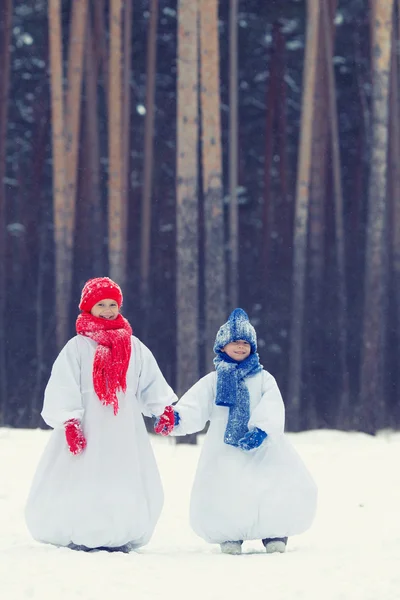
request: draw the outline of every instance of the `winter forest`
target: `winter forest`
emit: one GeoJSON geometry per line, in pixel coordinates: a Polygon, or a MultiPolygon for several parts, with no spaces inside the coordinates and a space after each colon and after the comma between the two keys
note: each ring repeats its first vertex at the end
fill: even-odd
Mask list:
{"type": "Polygon", "coordinates": [[[47,0],[0,0],[0,426],[41,427],[42,395],[54,360],[64,343],[74,334],[80,291],[87,278],[109,275],[124,288],[124,310],[137,336],[152,350],[166,378],[179,395],[212,369],[213,345],[218,328],[237,305],[245,309],[257,330],[261,364],[276,377],[285,400],[288,431],[329,428],[371,433],[400,426],[399,378],[400,338],[400,187],[399,4],[391,0],[47,0]]]}

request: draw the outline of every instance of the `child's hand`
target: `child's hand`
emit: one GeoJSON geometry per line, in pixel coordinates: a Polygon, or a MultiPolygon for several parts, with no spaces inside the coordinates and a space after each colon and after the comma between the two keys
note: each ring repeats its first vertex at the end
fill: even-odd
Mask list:
{"type": "Polygon", "coordinates": [[[86,447],[87,443],[82,430],[80,422],[78,419],[72,419],[64,423],[66,440],[70,451],[72,454],[77,455],[81,453],[86,447]]]}
{"type": "Polygon", "coordinates": [[[157,418],[154,427],[154,431],[159,434],[166,436],[170,434],[173,430],[174,426],[178,424],[180,419],[179,414],[175,411],[172,406],[167,406],[161,416],[157,418]]]}
{"type": "Polygon", "coordinates": [[[244,437],[239,440],[238,445],[241,449],[247,451],[252,450],[259,447],[263,442],[266,439],[267,435],[264,431],[256,427],[246,433],[244,437]]]}

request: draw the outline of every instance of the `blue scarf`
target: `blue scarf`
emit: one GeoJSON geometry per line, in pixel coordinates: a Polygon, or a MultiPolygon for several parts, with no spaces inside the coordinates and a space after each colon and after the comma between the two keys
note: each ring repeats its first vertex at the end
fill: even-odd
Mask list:
{"type": "Polygon", "coordinates": [[[224,437],[224,443],[234,446],[238,446],[238,441],[248,432],[248,423],[250,416],[250,398],[245,379],[261,371],[263,368],[259,361],[259,357],[257,353],[252,353],[243,361],[238,361],[231,359],[225,352],[219,352],[214,359],[214,363],[217,373],[216,405],[229,407],[229,412],[228,421],[224,437]]]}

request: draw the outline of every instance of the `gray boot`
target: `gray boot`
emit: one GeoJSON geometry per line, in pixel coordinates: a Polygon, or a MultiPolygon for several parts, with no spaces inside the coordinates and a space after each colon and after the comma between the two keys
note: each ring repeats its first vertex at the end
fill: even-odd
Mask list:
{"type": "Polygon", "coordinates": [[[221,552],[225,554],[236,555],[240,555],[242,552],[242,541],[228,541],[220,544],[221,552]]]}
{"type": "Polygon", "coordinates": [[[276,553],[274,552],[284,553],[286,549],[287,541],[287,536],[282,538],[266,538],[262,540],[263,545],[264,545],[267,553],[276,553]]]}

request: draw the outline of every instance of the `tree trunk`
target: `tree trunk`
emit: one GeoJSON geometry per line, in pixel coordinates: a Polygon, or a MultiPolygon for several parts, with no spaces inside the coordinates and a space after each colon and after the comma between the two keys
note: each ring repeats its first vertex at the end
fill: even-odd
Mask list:
{"type": "Polygon", "coordinates": [[[65,301],[69,296],[68,282],[65,275],[68,271],[69,265],[67,250],[67,228],[65,211],[67,174],[66,170],[64,124],[63,64],[62,51],[62,42],[60,0],[49,0],[49,38],[51,85],[52,129],[53,161],[53,183],[55,266],[56,326],[57,345],[59,349],[66,343],[68,336],[68,312],[69,304],[65,301]]]}
{"type": "MultiPolygon", "coordinates": [[[[313,127],[311,159],[309,212],[308,229],[309,288],[307,294],[305,340],[303,356],[305,367],[306,395],[307,399],[302,414],[306,415],[307,427],[315,429],[321,424],[321,416],[325,422],[325,408],[321,402],[321,375],[324,371],[326,340],[324,338],[325,306],[322,301],[326,270],[325,258],[326,242],[327,191],[329,146],[329,122],[327,118],[328,96],[328,81],[327,72],[330,66],[326,58],[326,50],[327,46],[326,35],[333,35],[330,27],[327,33],[324,27],[322,11],[320,11],[319,37],[314,105],[313,127]]],[[[329,2],[329,11],[328,24],[331,17],[331,2],[329,2]]]]}
{"type": "Polygon", "coordinates": [[[318,50],[318,35],[320,20],[319,16],[320,10],[319,0],[308,0],[307,36],[305,54],[303,78],[303,92],[297,180],[294,235],[293,282],[291,328],[291,341],[289,362],[288,402],[287,419],[289,429],[297,431],[301,429],[301,414],[302,350],[304,307],[307,241],[307,229],[309,205],[309,195],[311,150],[313,119],[313,102],[315,91],[316,69],[318,50]]]}
{"type": "Polygon", "coordinates": [[[102,72],[103,78],[103,82],[105,93],[106,104],[109,97],[109,59],[107,49],[107,36],[105,20],[105,4],[104,0],[94,0],[94,39],[97,41],[94,47],[97,51],[96,55],[97,61],[96,72],[102,72]]]}
{"type": "Polygon", "coordinates": [[[230,193],[229,216],[229,239],[230,259],[229,282],[229,307],[231,311],[238,306],[239,300],[238,285],[239,287],[238,266],[238,241],[239,237],[238,226],[238,205],[237,198],[238,176],[238,88],[239,81],[238,76],[238,0],[231,0],[229,19],[229,98],[230,102],[229,113],[229,187],[230,193]]]}
{"type": "Polygon", "coordinates": [[[277,106],[278,76],[277,64],[276,60],[278,24],[274,24],[273,31],[273,42],[270,62],[269,81],[267,85],[266,102],[266,121],[265,134],[264,181],[264,197],[262,219],[263,242],[261,271],[263,282],[263,288],[267,295],[269,289],[268,285],[269,269],[272,263],[270,259],[272,240],[272,234],[274,227],[274,209],[273,202],[275,198],[271,191],[271,184],[272,164],[274,152],[274,133],[275,115],[277,106]]]}
{"type": "Polygon", "coordinates": [[[117,282],[124,289],[125,279],[126,258],[124,254],[124,247],[122,233],[124,227],[123,218],[122,178],[123,174],[122,163],[122,146],[121,142],[122,136],[122,0],[110,0],[110,55],[109,74],[108,133],[109,155],[109,179],[108,186],[109,202],[109,224],[108,231],[109,267],[110,277],[117,282]]]}
{"type": "Polygon", "coordinates": [[[66,261],[64,274],[66,295],[64,299],[69,308],[71,298],[74,240],[76,201],[77,171],[80,136],[82,85],[84,65],[83,63],[88,5],[88,0],[74,0],[72,4],[72,15],[70,29],[68,55],[68,86],[66,103],[65,126],[65,155],[67,174],[64,217],[66,229],[66,261]]]}
{"type": "MultiPolygon", "coordinates": [[[[373,70],[373,64],[374,58],[373,59],[374,42],[375,30],[376,22],[375,24],[376,14],[376,0],[369,0],[369,18],[370,32],[369,30],[370,36],[370,61],[373,70]]],[[[371,74],[373,78],[373,71],[371,74]]]]}
{"type": "MultiPolygon", "coordinates": [[[[45,223],[45,214],[44,192],[46,188],[46,180],[45,175],[48,157],[50,109],[48,98],[48,83],[45,79],[38,88],[33,118],[35,125],[30,165],[30,170],[33,176],[29,180],[29,188],[24,205],[23,222],[26,228],[25,243],[26,258],[22,267],[24,273],[30,273],[31,284],[25,276],[24,286],[31,285],[32,295],[36,304],[34,346],[35,374],[33,384],[31,385],[29,406],[30,412],[28,426],[33,427],[38,427],[40,423],[40,413],[43,389],[42,384],[44,372],[45,356],[44,329],[43,325],[45,310],[43,304],[44,283],[46,279],[46,254],[49,250],[47,245],[48,239],[48,228],[45,223]]],[[[48,49],[47,44],[43,47],[42,55],[47,57],[48,49]]],[[[51,318],[49,321],[54,329],[54,322],[51,318]]]]}
{"type": "Polygon", "coordinates": [[[213,347],[217,331],[226,318],[225,263],[225,253],[222,170],[221,128],[220,115],[218,16],[218,0],[200,0],[200,45],[202,149],[203,189],[204,196],[205,256],[205,316],[206,370],[211,369],[213,365],[213,347]]]}
{"type": "Polygon", "coordinates": [[[144,141],[144,164],[143,185],[142,208],[141,243],[141,299],[142,307],[144,311],[145,323],[147,323],[147,310],[149,302],[150,249],[151,245],[151,224],[152,216],[151,212],[152,194],[153,162],[154,126],[156,67],[157,43],[158,0],[152,0],[149,25],[147,52],[147,64],[146,115],[144,141]]]}
{"type": "Polygon", "coordinates": [[[6,193],[5,189],[7,132],[10,78],[10,46],[13,4],[11,0],[6,0],[0,10],[0,330],[3,336],[3,341],[0,345],[0,424],[8,424],[8,409],[6,351],[4,339],[6,324],[6,244],[6,193]]]}
{"type": "Polygon", "coordinates": [[[385,425],[386,405],[383,390],[383,357],[385,345],[384,330],[386,285],[385,270],[385,255],[387,199],[388,116],[389,106],[389,75],[390,67],[393,0],[376,3],[373,36],[372,135],[368,205],[368,220],[364,294],[365,299],[362,344],[360,395],[360,420],[359,425],[363,431],[374,433],[385,425]]]}
{"type": "Polygon", "coordinates": [[[40,211],[41,221],[38,227],[38,245],[39,243],[38,256],[37,281],[35,301],[36,305],[36,330],[35,334],[36,356],[36,363],[35,384],[31,395],[30,418],[30,427],[39,427],[40,414],[42,383],[44,359],[45,353],[44,332],[44,328],[43,324],[45,312],[43,298],[45,271],[46,234],[43,220],[42,211],[40,211]]]}
{"type": "Polygon", "coordinates": [[[90,207],[92,226],[87,233],[90,239],[90,252],[92,265],[95,276],[101,276],[104,271],[104,257],[103,248],[105,233],[105,226],[102,211],[101,201],[100,168],[99,125],[97,87],[98,69],[95,59],[92,29],[89,21],[87,27],[86,53],[85,60],[85,81],[86,101],[84,106],[85,112],[85,134],[87,138],[88,160],[88,170],[87,175],[89,195],[87,201],[90,207]]]}
{"type": "Polygon", "coordinates": [[[132,21],[133,11],[132,0],[125,0],[124,5],[124,39],[123,44],[124,48],[123,75],[123,106],[122,149],[122,153],[123,173],[122,177],[123,211],[123,228],[122,235],[124,248],[123,253],[128,263],[128,252],[129,208],[130,193],[131,187],[130,183],[131,167],[131,87],[130,83],[131,77],[132,32],[132,21]]]}
{"type": "Polygon", "coordinates": [[[279,213],[276,217],[277,227],[280,234],[280,241],[281,245],[278,263],[281,270],[285,275],[285,283],[289,280],[291,267],[292,257],[291,251],[293,232],[292,222],[293,220],[293,204],[292,200],[293,196],[288,160],[287,107],[287,84],[285,80],[286,71],[285,64],[285,51],[286,47],[284,35],[282,31],[282,25],[278,25],[276,32],[276,46],[275,61],[277,64],[277,96],[279,100],[276,107],[276,118],[277,140],[279,164],[280,202],[279,213]]]}
{"type": "MultiPolygon", "coordinates": [[[[389,189],[389,224],[390,256],[391,284],[388,291],[388,297],[392,299],[390,314],[393,314],[395,325],[392,329],[395,333],[396,344],[394,364],[399,364],[400,356],[400,239],[400,165],[398,159],[400,155],[400,133],[399,92],[398,88],[399,82],[399,64],[396,45],[397,38],[396,29],[393,25],[390,92],[390,111],[389,120],[390,124],[389,137],[389,175],[388,179],[389,189]]],[[[400,423],[400,404],[398,400],[389,426],[396,429],[400,423]]],[[[390,375],[392,369],[388,368],[388,376],[392,382],[397,379],[397,384],[399,383],[398,374],[390,375]]]]}
{"type": "MultiPolygon", "coordinates": [[[[327,103],[326,77],[327,69],[325,47],[325,31],[320,26],[319,37],[319,45],[320,51],[317,58],[317,75],[315,89],[313,124],[312,152],[310,180],[309,219],[309,266],[311,290],[309,296],[312,303],[311,311],[314,319],[322,317],[320,313],[325,261],[325,221],[327,178],[327,162],[329,133],[328,129],[329,123],[326,117],[327,103]]],[[[314,323],[313,329],[319,329],[318,323],[314,323]]]]}
{"type": "Polygon", "coordinates": [[[347,295],[346,272],[345,242],[342,181],[338,128],[339,129],[336,102],[336,87],[333,60],[334,56],[332,39],[334,28],[331,16],[325,3],[322,3],[322,26],[325,33],[325,53],[327,70],[328,94],[328,109],[331,132],[333,177],[335,201],[335,229],[338,287],[338,329],[340,377],[340,390],[339,407],[337,415],[337,427],[348,430],[350,426],[350,419],[349,376],[347,354],[347,333],[348,329],[347,314],[347,295]]]}
{"type": "MultiPolygon", "coordinates": [[[[371,85],[372,75],[369,77],[362,67],[358,67],[356,71],[357,91],[361,115],[361,121],[360,128],[355,145],[356,158],[353,179],[354,184],[350,199],[351,203],[351,228],[352,234],[348,239],[348,259],[351,276],[349,280],[350,297],[354,298],[357,293],[360,297],[360,302],[348,304],[351,312],[354,304],[361,304],[363,281],[365,236],[364,215],[364,205],[363,198],[367,195],[366,166],[370,164],[371,133],[371,115],[367,87],[371,85]]],[[[364,55],[362,51],[362,33],[356,28],[354,37],[355,59],[356,65],[361,65],[364,55]]],[[[360,310],[358,306],[354,306],[358,318],[360,310]]],[[[354,312],[350,320],[354,320],[354,312]]],[[[357,330],[361,329],[361,325],[357,330]]]]}
{"type": "MultiPolygon", "coordinates": [[[[177,261],[176,272],[177,382],[177,394],[181,395],[199,379],[199,367],[198,332],[199,322],[198,225],[198,52],[198,34],[197,30],[198,10],[198,0],[179,0],[178,9],[178,78],[177,101],[177,202],[176,227],[177,261]]],[[[196,436],[184,436],[180,441],[195,442],[196,436]]]]}

